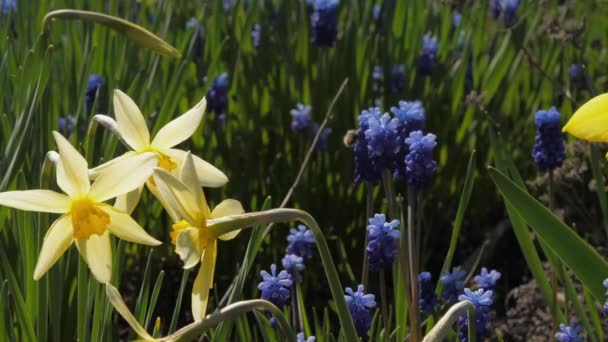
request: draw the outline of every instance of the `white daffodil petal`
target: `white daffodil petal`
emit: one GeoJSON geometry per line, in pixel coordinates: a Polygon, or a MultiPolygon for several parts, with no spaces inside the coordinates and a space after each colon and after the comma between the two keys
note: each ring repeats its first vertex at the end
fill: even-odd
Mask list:
{"type": "Polygon", "coordinates": [[[190,189],[174,176],[163,169],[155,168],[153,173],[157,188],[168,206],[178,215],[180,220],[184,219],[189,222],[193,223],[204,217],[199,203],[196,203],[196,198],[192,193],[190,189]]]}
{"type": "Polygon", "coordinates": [[[116,119],[122,139],[134,150],[139,150],[148,146],[150,142],[149,132],[144,118],[140,110],[133,100],[127,95],[118,89],[114,91],[113,102],[116,119]]]}
{"type": "MultiPolygon", "coordinates": [[[[193,154],[192,157],[197,173],[200,185],[204,187],[220,187],[224,185],[228,182],[227,176],[221,171],[214,166],[193,154]]],[[[178,149],[168,149],[161,151],[165,154],[168,155],[180,165],[185,158],[186,152],[178,149]]]]}
{"type": "Polygon", "coordinates": [[[70,197],[50,190],[28,190],[24,191],[12,191],[0,193],[0,205],[22,210],[39,212],[56,213],[65,213],[70,211],[71,203],[70,197]]]}
{"type": "Polygon", "coordinates": [[[110,166],[114,165],[114,164],[130,157],[132,157],[138,155],[138,153],[133,151],[129,151],[120,156],[119,156],[104,163],[92,169],[89,169],[89,177],[91,180],[95,180],[101,173],[104,170],[110,166]]]}
{"type": "Polygon", "coordinates": [[[129,215],[114,208],[114,207],[107,205],[101,205],[101,209],[107,213],[110,217],[110,222],[107,228],[120,239],[141,244],[153,246],[159,245],[162,243],[151,236],[129,215]]]}
{"type": "Polygon", "coordinates": [[[115,208],[130,215],[134,210],[137,206],[142,194],[143,190],[143,185],[137,189],[122,195],[117,196],[114,205],[115,208]]]}
{"type": "Polygon", "coordinates": [[[205,317],[209,296],[209,292],[212,287],[216,260],[216,241],[214,240],[208,244],[202,256],[200,269],[193,286],[191,302],[193,317],[195,321],[200,321],[205,317]]]}
{"type": "Polygon", "coordinates": [[[144,153],[139,155],[122,160],[106,168],[98,177],[91,187],[89,194],[91,198],[99,202],[102,202],[120,195],[134,190],[144,184],[151,175],[153,169],[157,163],[157,157],[155,153],[144,153]]]}
{"type": "MultiPolygon", "coordinates": [[[[236,215],[243,214],[245,211],[239,201],[232,199],[223,200],[219,205],[215,207],[211,214],[212,219],[218,218],[231,215],[236,215]]],[[[223,240],[230,240],[237,236],[241,230],[236,230],[229,233],[224,234],[218,237],[223,240]]]]}
{"type": "Polygon", "coordinates": [[[95,278],[101,283],[107,283],[111,281],[112,261],[111,248],[108,229],[101,236],[94,234],[86,239],[77,239],[76,243],[83,258],[88,265],[95,278]]]}
{"type": "Polygon", "coordinates": [[[198,181],[198,176],[196,171],[191,153],[187,152],[185,159],[183,161],[179,171],[179,178],[191,191],[195,198],[196,203],[197,203],[204,208],[208,207],[203,191],[198,181]]]}
{"type": "Polygon", "coordinates": [[[65,192],[72,197],[76,197],[85,194],[89,191],[90,185],[88,174],[88,166],[86,161],[84,158],[60,133],[53,131],[53,133],[61,159],[57,164],[57,171],[56,173],[58,186],[65,192]]]}
{"type": "Polygon", "coordinates": [[[34,272],[34,280],[39,280],[57,261],[66,251],[71,246],[73,239],[73,235],[71,215],[62,215],[50,227],[44,239],[42,246],[34,272]]]}
{"type": "Polygon", "coordinates": [[[204,97],[202,100],[187,112],[163,126],[158,132],[152,141],[151,145],[156,148],[163,149],[167,149],[177,145],[191,137],[199,126],[200,123],[203,117],[206,105],[206,100],[204,97]]]}
{"type": "Polygon", "coordinates": [[[125,320],[133,330],[137,333],[139,337],[147,341],[156,341],[153,337],[147,333],[145,329],[140,325],[128,308],[117,289],[110,284],[106,282],[106,296],[110,302],[116,310],[125,320]]]}
{"type": "Polygon", "coordinates": [[[188,228],[178,233],[176,240],[176,251],[184,263],[184,269],[188,269],[194,267],[198,263],[201,258],[202,253],[201,248],[199,230],[196,228],[188,228]]]}
{"type": "Polygon", "coordinates": [[[177,222],[182,219],[180,217],[175,211],[168,203],[158,189],[158,187],[149,180],[145,183],[148,189],[159,201],[173,222],[177,222]]]}

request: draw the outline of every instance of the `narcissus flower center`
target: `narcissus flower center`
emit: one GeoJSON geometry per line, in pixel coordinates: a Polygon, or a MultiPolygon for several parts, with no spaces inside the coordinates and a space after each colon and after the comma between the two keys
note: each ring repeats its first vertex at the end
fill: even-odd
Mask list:
{"type": "Polygon", "coordinates": [[[110,216],[104,211],[100,209],[96,203],[87,198],[72,201],[71,213],[72,217],[73,233],[74,238],[81,239],[87,239],[93,234],[102,235],[105,231],[110,222],[110,216]]]}
{"type": "MultiPolygon", "coordinates": [[[[176,163],[168,156],[162,153],[158,150],[152,147],[149,147],[141,151],[141,153],[148,152],[152,152],[156,154],[158,159],[158,167],[159,167],[167,171],[167,172],[171,172],[177,168],[177,163],[176,163]]],[[[154,185],[156,185],[153,177],[150,177],[150,182],[154,185]]]]}
{"type": "Polygon", "coordinates": [[[185,220],[181,220],[172,225],[173,230],[170,234],[171,238],[173,244],[176,245],[177,236],[184,230],[193,226],[185,220]]]}

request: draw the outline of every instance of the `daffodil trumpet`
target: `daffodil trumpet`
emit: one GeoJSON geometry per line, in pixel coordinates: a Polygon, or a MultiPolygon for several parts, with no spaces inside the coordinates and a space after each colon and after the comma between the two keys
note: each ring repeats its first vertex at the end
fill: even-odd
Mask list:
{"type": "Polygon", "coordinates": [[[152,153],[141,154],[136,158],[127,159],[113,165],[100,173],[92,185],[89,179],[87,161],[60,133],[53,132],[59,153],[59,158],[50,153],[50,160],[56,164],[56,180],[59,187],[65,194],[47,190],[11,191],[0,193],[0,205],[28,211],[32,211],[61,214],[48,230],[44,239],[33,277],[37,281],[49,270],[74,242],[81,255],[96,279],[103,284],[111,280],[112,259],[109,233],[111,233],[124,240],[150,245],[160,245],[159,241],[147,234],[141,226],[127,214],[105,203],[108,200],[136,189],[142,181],[150,177],[151,171],[156,162],[156,155],[152,153]]]}
{"type": "MultiPolygon", "coordinates": [[[[115,134],[119,139],[130,151],[89,171],[90,179],[95,179],[101,171],[117,162],[138,156],[144,153],[154,153],[157,157],[156,167],[162,168],[168,172],[176,172],[182,164],[187,152],[174,147],[192,136],[198,128],[202,120],[206,106],[205,97],[188,111],[162,127],[152,140],[145,120],[139,108],[131,98],[120,90],[114,90],[113,103],[116,120],[108,116],[99,114],[95,116],[95,121],[115,134]]],[[[227,183],[228,179],[223,172],[204,160],[196,156],[192,156],[196,170],[198,185],[208,187],[220,187],[227,183]]],[[[127,198],[119,198],[117,206],[130,213],[140,200],[141,188],[127,198]]],[[[156,197],[161,199],[154,183],[153,178],[141,182],[140,186],[146,185],[156,197]]]]}
{"type": "MultiPolygon", "coordinates": [[[[583,104],[572,116],[563,128],[563,132],[566,132],[578,138],[592,142],[608,142],[608,92],[595,97],[583,104]]],[[[606,156],[608,159],[608,154],[606,156]]]]}
{"type": "Polygon", "coordinates": [[[115,289],[109,282],[106,286],[106,296],[116,310],[143,341],[160,341],[164,342],[185,341],[189,341],[200,335],[224,321],[236,318],[245,313],[257,310],[262,311],[270,312],[276,320],[279,326],[289,341],[296,341],[296,335],[289,325],[281,310],[271,303],[265,300],[258,299],[241,301],[227,306],[207,316],[202,320],[190,324],[185,326],[168,336],[160,338],[154,338],[145,330],[129,310],[116,288],[115,289]]]}

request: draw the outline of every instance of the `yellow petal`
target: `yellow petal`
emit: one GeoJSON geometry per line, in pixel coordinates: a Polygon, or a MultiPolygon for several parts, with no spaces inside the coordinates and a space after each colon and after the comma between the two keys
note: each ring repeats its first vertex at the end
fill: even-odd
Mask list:
{"type": "Polygon", "coordinates": [[[203,254],[201,261],[201,267],[193,285],[192,298],[191,304],[193,317],[195,321],[200,321],[205,317],[209,296],[209,292],[212,287],[216,260],[216,241],[214,240],[208,244],[203,254]]]}
{"type": "Polygon", "coordinates": [[[191,268],[197,264],[201,258],[201,254],[202,254],[200,237],[199,233],[199,229],[195,228],[187,228],[177,234],[176,245],[176,251],[184,263],[184,269],[188,269],[191,268]]]}
{"type": "Polygon", "coordinates": [[[110,215],[110,222],[107,228],[116,236],[123,240],[153,246],[159,245],[162,243],[151,236],[129,215],[114,208],[114,207],[107,205],[101,205],[101,209],[110,215]]]}
{"type": "Polygon", "coordinates": [[[79,239],[75,240],[81,255],[89,267],[95,278],[101,283],[106,283],[110,282],[111,278],[112,263],[111,248],[109,236],[109,231],[106,230],[101,236],[94,234],[87,239],[79,239]]]}
{"type": "Polygon", "coordinates": [[[44,239],[42,246],[34,272],[34,280],[39,280],[57,261],[71,245],[73,240],[71,215],[62,215],[50,227],[44,239]]]}
{"type": "MultiPolygon", "coordinates": [[[[211,214],[212,219],[218,218],[226,216],[243,214],[245,211],[239,201],[232,199],[223,200],[219,205],[215,207],[211,214]]],[[[218,237],[223,240],[231,240],[239,234],[240,230],[236,230],[229,233],[224,234],[218,237]]]]}
{"type": "MultiPolygon", "coordinates": [[[[229,181],[225,174],[214,166],[193,154],[192,156],[197,173],[200,185],[204,187],[220,187],[224,185],[229,181]]],[[[162,151],[164,154],[168,155],[180,165],[185,158],[186,152],[178,149],[168,149],[162,151]]]]}
{"type": "Polygon", "coordinates": [[[152,153],[143,153],[120,161],[106,168],[98,177],[91,187],[89,197],[99,202],[102,202],[120,195],[134,190],[143,185],[151,175],[154,167],[156,166],[157,160],[156,154],[152,153]]]}
{"type": "Polygon", "coordinates": [[[596,142],[608,142],[608,93],[606,93],[593,98],[581,106],[573,115],[562,130],[571,134],[581,139],[596,142]]]}
{"type": "Polygon", "coordinates": [[[116,201],[114,203],[114,207],[117,209],[130,215],[136,207],[141,197],[143,190],[143,186],[140,187],[132,191],[122,195],[116,197],[116,201]]]}
{"type": "Polygon", "coordinates": [[[95,180],[101,173],[103,170],[112,165],[127,158],[135,156],[139,153],[132,151],[128,151],[130,152],[127,152],[122,155],[110,160],[94,168],[89,170],[89,177],[91,180],[95,180]]]}
{"type": "Polygon", "coordinates": [[[53,133],[61,158],[57,165],[57,169],[56,173],[58,186],[71,197],[76,197],[88,193],[90,187],[90,183],[88,175],[88,168],[86,160],[84,158],[60,133],[53,131],[53,133]]]}
{"type": "Polygon", "coordinates": [[[206,100],[204,97],[200,102],[187,112],[167,124],[159,130],[151,144],[154,147],[160,149],[167,149],[177,145],[191,137],[198,127],[202,119],[206,105],[206,100]]]}
{"type": "Polygon", "coordinates": [[[179,178],[191,191],[195,198],[195,202],[202,208],[208,208],[205,196],[201,187],[198,182],[198,178],[191,153],[187,152],[185,159],[183,161],[179,171],[179,178]]]}
{"type": "Polygon", "coordinates": [[[167,206],[176,213],[180,220],[183,219],[191,223],[195,223],[205,217],[200,207],[196,202],[196,198],[190,189],[174,176],[163,169],[155,168],[153,173],[156,185],[167,206]]]}
{"type": "Polygon", "coordinates": [[[148,341],[157,341],[152,336],[147,333],[145,329],[141,326],[137,320],[132,314],[123,300],[118,290],[108,283],[106,283],[106,296],[115,309],[138,335],[141,338],[148,341]]]}
{"type": "Polygon", "coordinates": [[[149,145],[150,141],[149,132],[144,118],[139,108],[131,98],[120,90],[116,89],[114,92],[113,101],[116,119],[122,139],[133,149],[137,151],[143,149],[149,145]]]}
{"type": "Polygon", "coordinates": [[[71,200],[68,196],[48,190],[29,190],[25,191],[12,191],[0,193],[0,205],[23,210],[30,211],[54,213],[65,213],[70,211],[71,200]]]}

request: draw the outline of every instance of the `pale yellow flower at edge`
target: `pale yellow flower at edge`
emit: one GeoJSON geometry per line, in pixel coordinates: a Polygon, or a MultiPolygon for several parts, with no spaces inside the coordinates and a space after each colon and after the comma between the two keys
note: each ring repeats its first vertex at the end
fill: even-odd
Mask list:
{"type": "Polygon", "coordinates": [[[581,106],[572,116],[563,129],[563,131],[573,135],[578,138],[593,142],[608,142],[608,93],[606,93],[593,98],[581,106]]]}
{"type": "Polygon", "coordinates": [[[124,240],[149,245],[157,245],[161,243],[146,233],[142,227],[127,214],[103,202],[135,189],[149,177],[156,162],[156,155],[152,153],[141,154],[136,158],[131,158],[115,164],[100,173],[93,184],[89,182],[87,161],[60,133],[53,132],[60,158],[57,164],[56,180],[58,185],[66,194],[45,190],[11,191],[0,193],[0,205],[23,210],[61,214],[59,218],[52,224],[45,236],[34,273],[34,279],[38,280],[47,272],[74,242],[84,260],[97,280],[102,283],[108,283],[111,279],[112,259],[109,232],[124,240]]]}
{"type": "MultiPolygon", "coordinates": [[[[145,120],[139,108],[131,98],[120,90],[114,90],[113,101],[116,122],[121,140],[132,150],[91,170],[89,174],[93,180],[98,173],[107,167],[119,161],[136,156],[142,153],[151,152],[156,153],[158,157],[158,162],[157,166],[170,172],[178,170],[187,152],[174,147],[191,137],[195,132],[201,123],[206,106],[205,98],[188,111],[162,127],[152,140],[145,120]]],[[[199,185],[207,187],[220,187],[227,183],[228,179],[224,173],[206,161],[196,156],[192,156],[196,170],[199,185]]],[[[138,191],[130,194],[127,198],[120,197],[116,206],[130,212],[139,200],[142,189],[138,189],[138,191]]],[[[147,185],[154,195],[159,197],[153,182],[148,181],[147,185]]],[[[106,120],[114,122],[112,118],[104,116],[106,120]]]]}
{"type": "Polygon", "coordinates": [[[240,202],[230,199],[223,201],[211,211],[208,206],[203,191],[198,182],[193,156],[188,152],[180,169],[177,177],[161,168],[155,168],[153,175],[158,189],[164,200],[168,212],[173,212],[175,216],[171,215],[174,222],[173,226],[172,239],[176,247],[176,251],[184,263],[184,269],[194,268],[200,261],[201,265],[193,286],[191,307],[194,320],[198,321],[204,318],[209,296],[209,292],[212,287],[217,253],[217,239],[226,240],[234,238],[240,231],[236,231],[220,236],[211,236],[206,228],[207,220],[232,215],[243,214],[244,210],[240,202]]]}

